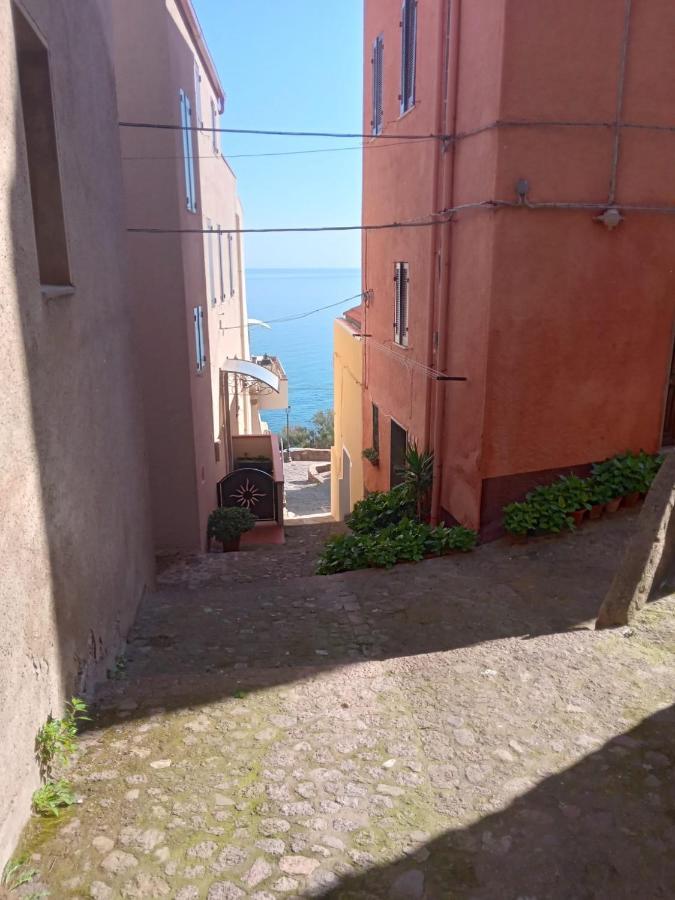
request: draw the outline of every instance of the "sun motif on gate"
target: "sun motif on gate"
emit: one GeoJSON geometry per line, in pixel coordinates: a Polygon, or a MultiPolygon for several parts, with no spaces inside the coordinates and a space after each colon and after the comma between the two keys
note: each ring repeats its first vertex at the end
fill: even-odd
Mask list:
{"type": "Polygon", "coordinates": [[[258,488],[247,478],[245,482],[233,493],[229,496],[240,506],[249,509],[254,507],[265,497],[265,493],[258,490],[258,488]]]}

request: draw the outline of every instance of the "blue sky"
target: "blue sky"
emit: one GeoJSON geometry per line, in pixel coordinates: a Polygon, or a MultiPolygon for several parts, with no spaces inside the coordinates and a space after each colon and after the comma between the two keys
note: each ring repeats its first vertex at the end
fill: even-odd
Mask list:
{"type": "MultiPolygon", "coordinates": [[[[222,127],[282,130],[362,132],[362,54],[363,0],[211,0],[192,0],[228,96],[222,127]]],[[[223,149],[237,175],[246,225],[252,227],[359,224],[361,212],[361,154],[359,150],[286,156],[235,158],[239,154],[359,146],[359,140],[223,135],[223,149]]],[[[246,236],[247,267],[275,268],[360,267],[360,236],[359,232],[318,234],[246,236]]]]}

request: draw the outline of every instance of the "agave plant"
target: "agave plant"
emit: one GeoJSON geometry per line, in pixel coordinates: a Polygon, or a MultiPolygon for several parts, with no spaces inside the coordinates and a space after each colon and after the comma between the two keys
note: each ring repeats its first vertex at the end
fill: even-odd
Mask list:
{"type": "Polygon", "coordinates": [[[433,480],[433,473],[434,457],[432,452],[419,450],[415,442],[407,445],[405,457],[405,466],[401,469],[404,484],[411,500],[415,506],[415,510],[418,521],[424,520],[433,480]]]}

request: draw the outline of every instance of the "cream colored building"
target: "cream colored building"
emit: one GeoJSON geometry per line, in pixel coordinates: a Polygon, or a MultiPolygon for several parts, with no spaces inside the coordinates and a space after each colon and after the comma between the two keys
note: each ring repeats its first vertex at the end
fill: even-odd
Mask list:
{"type": "Polygon", "coordinates": [[[361,329],[361,307],[356,307],[334,321],[334,442],[331,459],[331,512],[334,519],[341,521],[352,511],[354,504],[364,497],[363,474],[362,400],[363,346],[357,335],[361,329]]]}
{"type": "Polygon", "coordinates": [[[159,550],[204,550],[208,513],[217,505],[217,483],[233,469],[232,436],[261,432],[259,416],[251,399],[251,378],[235,373],[236,361],[250,360],[242,229],[243,217],[234,174],[222,152],[218,128],[226,97],[190,0],[107,0],[113,26],[115,68],[122,122],[171,124],[175,130],[122,127],[121,132],[128,227],[158,229],[168,233],[152,234],[132,232],[128,235],[137,354],[141,364],[150,461],[155,539],[159,550]]]}

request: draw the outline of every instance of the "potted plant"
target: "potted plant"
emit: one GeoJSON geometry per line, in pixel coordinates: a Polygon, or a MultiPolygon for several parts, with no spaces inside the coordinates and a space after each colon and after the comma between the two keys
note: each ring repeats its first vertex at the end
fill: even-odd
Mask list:
{"type": "Polygon", "coordinates": [[[362,452],[362,457],[368,461],[374,466],[379,465],[379,453],[376,449],[372,447],[367,447],[362,452]]]}
{"type": "Polygon", "coordinates": [[[600,480],[590,479],[590,494],[589,501],[591,505],[589,513],[589,519],[596,520],[601,518],[606,508],[608,501],[612,499],[611,491],[608,485],[600,480]]]}
{"type": "Polygon", "coordinates": [[[242,534],[252,529],[256,522],[255,516],[247,509],[236,507],[219,507],[210,514],[208,521],[208,536],[220,542],[224,553],[238,550],[242,534]]]}
{"type": "Polygon", "coordinates": [[[534,532],[537,526],[537,519],[535,511],[530,503],[526,501],[522,502],[511,503],[504,508],[503,526],[510,536],[513,543],[524,543],[530,534],[534,532]]]}
{"type": "Polygon", "coordinates": [[[587,513],[591,507],[590,497],[591,491],[589,480],[573,475],[568,476],[561,476],[557,485],[558,491],[566,512],[572,516],[575,527],[580,527],[587,513]]]}

